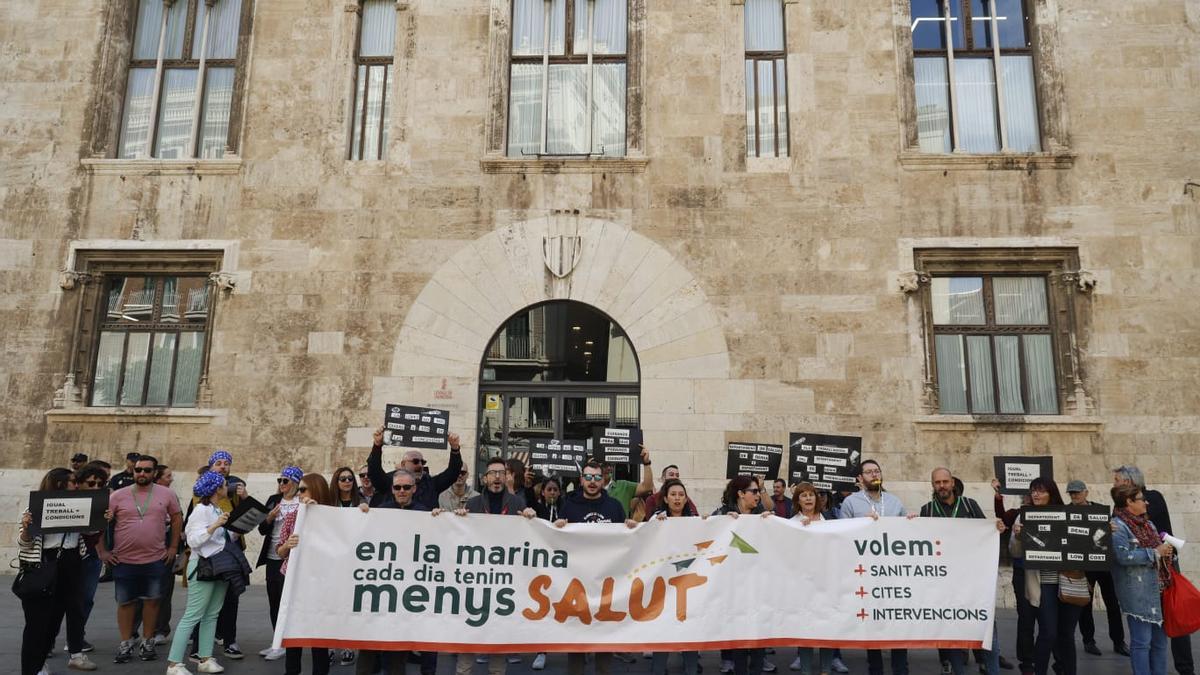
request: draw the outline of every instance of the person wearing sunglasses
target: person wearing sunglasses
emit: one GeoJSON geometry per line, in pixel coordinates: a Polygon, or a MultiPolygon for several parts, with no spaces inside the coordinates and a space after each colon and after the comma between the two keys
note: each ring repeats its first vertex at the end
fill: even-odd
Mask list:
{"type": "MultiPolygon", "coordinates": [[[[447,439],[450,450],[447,468],[434,476],[427,471],[428,463],[419,450],[407,450],[396,470],[404,470],[415,478],[415,493],[412,498],[423,505],[425,510],[431,510],[438,507],[439,495],[454,484],[464,466],[462,457],[459,434],[449,432],[447,439]]],[[[392,486],[395,472],[388,473],[383,470],[382,451],[384,432],[383,426],[374,431],[372,449],[368,457],[368,476],[373,486],[392,486]]],[[[377,495],[370,506],[381,506],[394,495],[377,495]]]]}
{"type": "Polygon", "coordinates": [[[359,484],[360,502],[372,503],[376,495],[376,491],[374,486],[371,482],[368,472],[368,466],[365,464],[358,468],[357,474],[359,484]]]}
{"type": "MultiPolygon", "coordinates": [[[[82,617],[85,627],[91,613],[103,566],[98,554],[98,546],[105,536],[105,529],[82,534],[88,555],[83,559],[83,578],[81,586],[82,617]]],[[[106,490],[109,478],[108,472],[97,462],[89,462],[75,473],[76,490],[106,490]]],[[[83,652],[93,652],[93,646],[84,639],[83,652]]]]}
{"type": "Polygon", "coordinates": [[[154,482],[158,463],[156,457],[141,454],[134,464],[134,485],[114,491],[110,498],[115,546],[113,551],[100,550],[101,559],[114,564],[113,575],[117,606],[117,621],[121,639],[114,658],[114,663],[126,663],[132,660],[136,647],[138,658],[144,661],[157,660],[153,636],[146,636],[139,645],[133,635],[136,601],[141,599],[145,626],[154,627],[157,621],[164,569],[172,569],[182,529],[182,517],[179,502],[173,491],[156,486],[154,482]]]}
{"type": "MultiPolygon", "coordinates": [[[[298,491],[304,472],[299,466],[284,466],[277,478],[278,491],[269,498],[264,506],[268,509],[268,515],[259,525],[258,530],[265,538],[255,567],[266,566],[266,582],[270,620],[273,629],[277,623],[284,582],[284,578],[281,571],[282,559],[277,552],[280,541],[280,536],[285,518],[298,509],[301,503],[298,491]]],[[[267,660],[276,660],[285,656],[285,650],[268,647],[258,653],[267,660]]]]}
{"type": "MultiPolygon", "coordinates": [[[[391,486],[391,494],[378,505],[363,503],[358,508],[364,513],[368,513],[372,507],[379,508],[391,508],[418,511],[432,511],[429,507],[414,498],[417,492],[418,479],[413,473],[401,468],[392,472],[391,481],[387,484],[391,486]]],[[[373,675],[381,670],[390,675],[405,675],[409,651],[397,651],[361,650],[356,661],[355,670],[356,675],[373,675]]],[[[422,675],[435,675],[437,668],[437,652],[427,651],[420,654],[420,671],[422,675]]],[[[381,443],[382,433],[377,433],[377,442],[381,443]]]]}
{"type": "Polygon", "coordinates": [[[349,466],[343,466],[334,471],[330,485],[334,506],[345,507],[357,507],[363,500],[358,488],[354,472],[349,466]]]}
{"type": "Polygon", "coordinates": [[[1134,675],[1167,675],[1169,643],[1163,628],[1162,592],[1173,582],[1169,564],[1175,552],[1173,545],[1163,541],[1159,532],[1148,516],[1148,504],[1142,488],[1135,485],[1120,485],[1111,489],[1115,510],[1112,520],[1113,574],[1121,612],[1128,621],[1130,637],[1130,661],[1134,675]]]}
{"type": "MultiPolygon", "coordinates": [[[[754,514],[769,518],[774,512],[764,508],[761,501],[762,489],[753,477],[742,475],[729,480],[722,496],[721,506],[714,510],[712,515],[728,515],[735,518],[740,516],[754,514]]],[[[721,650],[721,663],[720,672],[741,675],[757,675],[764,671],[765,649],[743,649],[721,650]]]]}

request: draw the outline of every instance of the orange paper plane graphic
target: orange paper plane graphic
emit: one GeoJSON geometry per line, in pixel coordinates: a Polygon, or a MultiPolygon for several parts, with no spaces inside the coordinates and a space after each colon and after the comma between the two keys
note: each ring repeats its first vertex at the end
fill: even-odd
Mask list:
{"type": "Polygon", "coordinates": [[[713,542],[713,540],[710,540],[702,542],[695,544],[695,545],[698,550],[704,550],[708,548],[713,542]]]}
{"type": "Polygon", "coordinates": [[[726,560],[727,555],[718,556],[712,557],[708,559],[711,565],[715,565],[720,564],[726,560]]]}

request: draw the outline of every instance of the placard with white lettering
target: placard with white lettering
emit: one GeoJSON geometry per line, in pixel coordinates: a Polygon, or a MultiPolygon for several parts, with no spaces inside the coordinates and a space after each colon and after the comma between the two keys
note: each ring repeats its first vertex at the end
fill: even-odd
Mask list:
{"type": "Polygon", "coordinates": [[[639,457],[640,451],[639,447],[642,443],[642,433],[640,429],[618,428],[598,428],[594,430],[592,456],[595,460],[611,464],[631,464],[634,457],[639,457]]]}
{"type": "Polygon", "coordinates": [[[562,476],[579,476],[583,465],[588,461],[588,449],[585,441],[548,439],[544,440],[531,440],[529,459],[529,466],[535,470],[547,475],[562,476]]]}
{"type": "Polygon", "coordinates": [[[781,464],[783,449],[782,445],[730,442],[727,446],[728,451],[727,470],[726,478],[730,479],[740,475],[752,476],[757,475],[762,475],[769,479],[777,477],[781,464]]]}
{"type": "Polygon", "coordinates": [[[30,532],[31,536],[45,534],[81,532],[91,532],[106,529],[108,524],[103,515],[108,508],[109,490],[97,490],[55,491],[38,491],[30,493],[29,507],[32,517],[30,532]]]}
{"type": "Polygon", "coordinates": [[[807,482],[822,490],[839,491],[843,490],[854,491],[861,458],[862,437],[792,432],[789,436],[789,460],[788,483],[793,485],[807,482]]]}
{"type": "Polygon", "coordinates": [[[384,434],[384,445],[426,449],[443,449],[447,448],[448,422],[448,412],[444,410],[393,404],[388,404],[385,409],[384,434]]]}
{"type": "Polygon", "coordinates": [[[1110,507],[1102,505],[1028,506],[1022,508],[1020,537],[1023,548],[1026,569],[1043,570],[1061,570],[1106,571],[1110,569],[1111,547],[1110,507]]]}
{"type": "Polygon", "coordinates": [[[995,476],[999,479],[1001,486],[1000,493],[1006,495],[1025,495],[1028,491],[1030,482],[1039,477],[1049,480],[1053,480],[1053,458],[1049,456],[995,456],[994,461],[995,476]]]}

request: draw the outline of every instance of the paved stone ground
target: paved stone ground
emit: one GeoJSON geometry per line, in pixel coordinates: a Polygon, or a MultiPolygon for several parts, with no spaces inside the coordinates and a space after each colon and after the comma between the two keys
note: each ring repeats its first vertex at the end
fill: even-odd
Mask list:
{"type": "MultiPolygon", "coordinates": [[[[219,658],[229,675],[281,675],[285,669],[282,660],[268,663],[256,654],[268,645],[271,634],[264,586],[251,586],[242,600],[239,618],[239,644],[247,656],[241,662],[219,658]]],[[[111,582],[100,585],[87,637],[97,648],[90,656],[100,667],[99,672],[126,675],[160,674],[165,671],[166,647],[160,647],[160,660],[147,663],[136,661],[123,665],[112,664],[113,651],[118,640],[115,619],[115,604],[111,582]]],[[[7,590],[12,577],[3,577],[4,591],[0,593],[0,673],[17,672],[23,616],[18,600],[7,590]]],[[[1131,672],[1127,659],[1111,653],[1106,638],[1100,637],[1100,647],[1105,653],[1100,658],[1084,654],[1080,646],[1078,671],[1080,675],[1117,675],[1131,672]]],[[[934,651],[909,652],[912,675],[935,675],[940,672],[934,651]]],[[[1000,610],[998,616],[1001,641],[1004,653],[1011,658],[1015,629],[1015,611],[1000,610]]],[[[614,660],[613,675],[648,674],[650,660],[639,657],[633,664],[626,664],[614,660]]],[[[866,675],[865,652],[851,651],[844,655],[854,675],[866,675]]],[[[719,654],[707,652],[700,656],[705,675],[719,675],[719,654]]],[[[544,674],[565,673],[565,655],[550,655],[544,674]]],[[[780,675],[787,675],[792,655],[789,649],[768,657],[778,665],[780,675]]],[[[47,663],[52,673],[69,674],[66,657],[60,652],[47,663]]],[[[531,656],[526,656],[520,664],[508,666],[510,675],[530,675],[531,656]]],[[[439,675],[453,675],[453,659],[439,659],[439,675]]],[[[183,594],[179,593],[173,613],[174,623],[183,613],[183,594]]],[[[334,665],[330,675],[353,675],[353,666],[342,667],[334,665]]],[[[671,674],[679,673],[679,659],[671,659],[671,674]]],[[[1096,624],[1102,628],[1106,625],[1102,614],[1097,612],[1096,624]]],[[[486,666],[476,665],[476,675],[486,674],[486,666]]],[[[309,673],[308,656],[306,652],[304,672],[309,673]]],[[[60,650],[66,635],[60,635],[58,643],[60,650]]],[[[410,674],[417,675],[417,666],[411,665],[410,674]]]]}

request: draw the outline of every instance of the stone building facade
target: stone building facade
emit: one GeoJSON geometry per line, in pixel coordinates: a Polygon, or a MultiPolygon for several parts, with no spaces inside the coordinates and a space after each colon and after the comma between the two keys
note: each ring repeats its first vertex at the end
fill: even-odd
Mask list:
{"type": "MultiPolygon", "coordinates": [[[[386,402],[447,408],[469,451],[478,445],[484,353],[508,319],[551,299],[584,302],[619,325],[637,358],[638,419],[658,466],[675,462],[709,506],[724,480],[726,442],[786,443],[790,431],[855,434],[912,506],[925,499],[929,469],[946,463],[984,499],[994,455],[1054,455],[1058,479],[1083,478],[1103,502],[1113,466],[1135,462],[1171,502],[1181,535],[1200,537],[1200,301],[1200,5],[1193,0],[1014,0],[998,3],[1005,17],[970,16],[953,0],[952,21],[939,20],[936,0],[782,0],[782,43],[750,50],[747,15],[772,9],[754,0],[594,0],[596,27],[623,11],[620,35],[581,55],[588,0],[568,3],[575,54],[546,72],[522,39],[546,36],[507,0],[398,0],[383,15],[370,2],[311,0],[174,1],[165,31],[166,64],[156,64],[157,32],[140,35],[153,11],[126,0],[10,0],[0,4],[0,158],[0,336],[0,465],[7,467],[13,507],[39,470],[62,464],[75,451],[114,459],[135,448],[188,468],[223,446],[260,485],[284,462],[322,471],[361,463],[386,402]],[[129,393],[98,386],[107,322],[137,322],[137,302],[104,305],[115,275],[191,274],[197,304],[153,315],[204,335],[170,334],[175,384],[129,393]],[[1031,334],[1003,322],[1004,278],[1034,279],[1041,299],[1031,334]],[[175,76],[199,64],[169,57],[177,19],[195,54],[209,39],[208,95],[199,105],[175,76]],[[561,83],[547,97],[587,89],[587,108],[516,95],[518,72],[530,86],[591,71],[604,72],[561,83]],[[394,49],[370,52],[359,25],[367,15],[393,25],[394,49]],[[994,369],[984,388],[961,355],[963,346],[994,369]],[[513,145],[528,117],[560,128],[513,145]],[[972,79],[990,54],[1004,64],[1002,81],[972,79]],[[153,85],[161,95],[147,111],[134,108],[135,88],[153,85]],[[955,64],[943,37],[971,22],[955,64]],[[155,115],[160,148],[136,145],[155,115]],[[962,298],[988,308],[976,324],[962,298]],[[949,374],[976,379],[951,392],[949,374]],[[594,126],[562,130],[580,113],[594,126]],[[938,329],[963,324],[965,342],[938,329]],[[948,65],[957,90],[936,78],[948,65]],[[1001,33],[1023,20],[1023,38],[1001,33]],[[370,96],[388,99],[378,119],[370,96]]],[[[171,284],[151,304],[184,295],[171,284]]]]}

